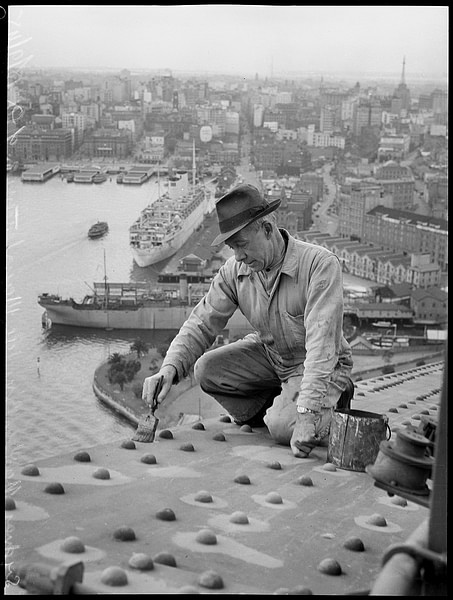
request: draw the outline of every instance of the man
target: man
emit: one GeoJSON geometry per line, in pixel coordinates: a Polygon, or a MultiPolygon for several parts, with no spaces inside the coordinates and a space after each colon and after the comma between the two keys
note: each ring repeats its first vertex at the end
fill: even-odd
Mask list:
{"type": "Polygon", "coordinates": [[[228,411],[238,425],[247,423],[254,427],[266,425],[274,441],[290,446],[295,457],[307,457],[315,445],[327,439],[333,411],[343,393],[342,400],[347,404],[353,393],[353,385],[349,377],[352,367],[351,350],[343,335],[343,297],[342,274],[338,258],[326,249],[298,240],[276,225],[275,211],[280,204],[280,199],[267,203],[256,187],[244,183],[218,199],[216,207],[220,233],[213,242],[213,247],[226,243],[234,252],[215,276],[208,292],[193,310],[168,349],[159,373],[145,379],[143,387],[143,399],[150,403],[158,378],[163,375],[163,386],[157,401],[162,402],[173,384],[189,374],[190,367],[194,366],[194,375],[202,390],[211,395],[228,411]],[[240,309],[255,331],[242,339],[207,352],[236,309],[240,309]]]}

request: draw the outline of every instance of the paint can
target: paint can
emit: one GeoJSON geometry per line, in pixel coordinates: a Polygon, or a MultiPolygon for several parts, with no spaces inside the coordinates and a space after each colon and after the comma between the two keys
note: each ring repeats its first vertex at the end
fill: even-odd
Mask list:
{"type": "Polygon", "coordinates": [[[366,466],[374,463],[378,454],[380,443],[386,439],[390,439],[391,433],[388,423],[388,417],[385,415],[364,411],[350,409],[334,410],[331,422],[327,456],[327,461],[342,469],[361,472],[365,472],[366,466]]]}

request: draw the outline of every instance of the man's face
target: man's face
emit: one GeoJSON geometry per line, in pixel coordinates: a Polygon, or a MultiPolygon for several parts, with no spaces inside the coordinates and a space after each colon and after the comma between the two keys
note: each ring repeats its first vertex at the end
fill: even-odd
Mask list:
{"type": "Polygon", "coordinates": [[[234,251],[235,258],[238,262],[242,262],[248,265],[252,270],[257,272],[262,270],[272,263],[273,253],[273,247],[267,235],[266,237],[264,223],[257,230],[249,226],[244,228],[225,241],[226,245],[234,251]]]}

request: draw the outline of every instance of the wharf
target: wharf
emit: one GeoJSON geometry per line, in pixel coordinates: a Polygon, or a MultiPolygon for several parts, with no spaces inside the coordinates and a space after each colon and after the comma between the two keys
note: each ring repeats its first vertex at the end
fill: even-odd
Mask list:
{"type": "MultiPolygon", "coordinates": [[[[7,571],[16,573],[21,565],[35,563],[57,566],[83,562],[83,583],[97,594],[173,593],[367,595],[380,571],[382,557],[390,545],[404,543],[429,517],[429,507],[382,491],[367,473],[337,468],[327,461],[327,447],[316,447],[308,459],[294,458],[289,447],[276,445],[264,427],[251,430],[233,424],[226,414],[165,429],[159,428],[154,443],[131,443],[131,439],[118,439],[118,443],[100,444],[23,466],[9,474],[6,517],[7,571]],[[81,451],[90,458],[89,462],[81,461],[81,451]],[[329,567],[340,565],[340,573],[329,567]]],[[[444,363],[440,362],[358,382],[351,408],[387,415],[392,436],[409,425],[417,428],[423,413],[435,419],[439,409],[444,363]]],[[[20,586],[7,584],[5,594],[25,594],[20,586]]]]}
{"type": "Polygon", "coordinates": [[[40,164],[34,165],[28,168],[22,172],[21,177],[22,182],[45,182],[56,174],[60,171],[60,165],[57,163],[46,163],[44,164],[40,164]]]}

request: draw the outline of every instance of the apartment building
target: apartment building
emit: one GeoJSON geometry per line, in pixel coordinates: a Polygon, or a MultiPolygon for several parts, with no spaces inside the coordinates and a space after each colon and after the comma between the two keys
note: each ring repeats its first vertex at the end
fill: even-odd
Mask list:
{"type": "Polygon", "coordinates": [[[338,215],[338,232],[341,236],[348,237],[354,236],[362,241],[364,232],[365,215],[373,208],[380,205],[385,206],[389,208],[393,208],[393,196],[385,191],[382,185],[365,182],[352,183],[350,186],[342,186],[340,200],[338,215]]]}
{"type": "Polygon", "coordinates": [[[440,268],[444,271],[448,270],[448,223],[444,220],[424,216],[410,212],[378,206],[368,212],[365,217],[364,238],[370,243],[383,249],[395,252],[412,253],[430,253],[431,261],[439,264],[440,268]]]}

